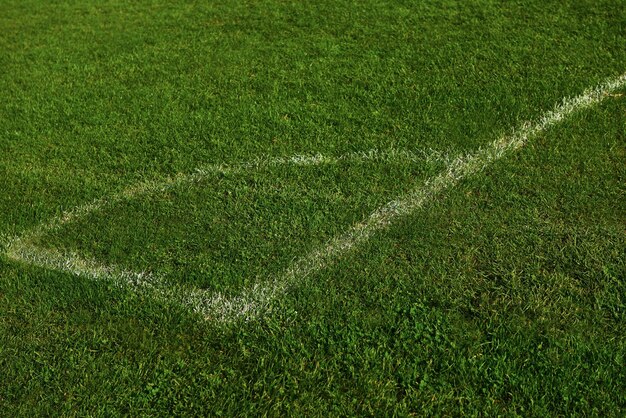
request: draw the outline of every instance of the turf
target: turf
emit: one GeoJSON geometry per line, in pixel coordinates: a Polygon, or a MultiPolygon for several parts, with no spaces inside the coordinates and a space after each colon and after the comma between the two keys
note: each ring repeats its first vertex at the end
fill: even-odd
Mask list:
{"type": "Polygon", "coordinates": [[[226,292],[237,289],[242,284],[260,283],[288,268],[293,260],[321,245],[393,198],[398,191],[405,191],[418,179],[442,169],[443,161],[418,160],[405,162],[347,161],[331,165],[278,167],[249,172],[210,175],[199,181],[179,185],[161,192],[144,195],[93,213],[51,233],[37,238],[36,246],[79,254],[127,269],[166,275],[174,282],[191,283],[202,288],[226,292]]]}
{"type": "MultiPolygon", "coordinates": [[[[0,411],[8,416],[23,415],[479,415],[586,415],[623,416],[626,409],[626,252],[624,188],[626,177],[626,90],[536,136],[527,147],[468,178],[326,268],[303,279],[255,320],[225,324],[207,321],[178,305],[112,284],[0,258],[0,411]]],[[[204,5],[179,2],[53,2],[0,0],[0,249],[9,239],[93,199],[112,195],[141,181],[158,180],[208,164],[230,164],[300,154],[338,157],[353,152],[394,149],[452,157],[473,151],[550,109],[562,99],[626,70],[626,8],[616,1],[394,1],[238,2],[223,0],[204,5]]],[[[276,274],[389,201],[440,172],[445,160],[343,162],[310,166],[279,166],[221,175],[115,203],[37,238],[40,247],[70,251],[106,263],[162,274],[186,286],[233,293],[276,274]]]]}

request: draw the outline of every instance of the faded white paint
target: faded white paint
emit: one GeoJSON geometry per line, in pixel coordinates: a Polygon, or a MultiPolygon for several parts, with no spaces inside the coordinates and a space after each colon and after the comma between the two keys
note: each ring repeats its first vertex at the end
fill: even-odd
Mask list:
{"type": "Polygon", "coordinates": [[[601,84],[572,99],[566,99],[552,110],[545,113],[538,121],[525,123],[510,134],[502,137],[470,154],[451,159],[447,155],[434,152],[424,153],[420,155],[404,150],[375,150],[351,153],[338,157],[330,157],[319,154],[272,158],[266,157],[235,165],[207,165],[190,174],[181,174],[158,181],[143,182],[108,198],[102,198],[63,214],[57,218],[9,241],[5,246],[9,258],[45,268],[49,268],[95,279],[107,279],[128,285],[139,291],[148,291],[151,295],[180,303],[208,319],[222,321],[253,318],[288,289],[298,285],[308,276],[321,270],[400,218],[408,215],[425,206],[436,196],[455,185],[462,179],[478,172],[487,166],[524,146],[530,139],[557,124],[575,112],[585,109],[600,102],[610,94],[626,85],[626,73],[601,84]],[[44,250],[33,245],[35,239],[68,223],[122,200],[156,192],[187,183],[196,182],[216,173],[241,172],[281,165],[313,166],[324,164],[335,164],[345,161],[372,161],[391,162],[402,161],[443,161],[446,167],[442,172],[404,195],[386,204],[342,234],[332,239],[325,245],[300,258],[280,275],[249,287],[238,295],[231,297],[218,293],[186,288],[168,283],[162,279],[142,272],[136,273],[86,260],[74,254],[64,254],[51,250],[44,250]]]}

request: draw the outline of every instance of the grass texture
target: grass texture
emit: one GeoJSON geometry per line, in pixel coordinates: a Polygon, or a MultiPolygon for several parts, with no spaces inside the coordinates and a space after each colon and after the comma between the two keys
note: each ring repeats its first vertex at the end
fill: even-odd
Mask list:
{"type": "Polygon", "coordinates": [[[623,416],[626,411],[626,199],[626,90],[614,92],[597,106],[577,113],[533,138],[527,146],[468,177],[327,266],[306,276],[255,318],[226,324],[206,320],[173,303],[116,284],[13,260],[5,254],[10,240],[94,199],[113,196],[133,185],[193,173],[210,164],[249,167],[238,172],[217,172],[194,181],[116,201],[36,237],[37,249],[70,253],[107,265],[163,276],[176,285],[230,295],[267,280],[363,220],[376,209],[439,174],[451,159],[471,153],[605,79],[626,72],[626,8],[615,0],[527,1],[249,1],[53,2],[0,0],[0,381],[0,415],[130,416],[197,415],[394,415],[623,416]],[[329,160],[318,164],[251,164],[320,154],[329,160]]]}

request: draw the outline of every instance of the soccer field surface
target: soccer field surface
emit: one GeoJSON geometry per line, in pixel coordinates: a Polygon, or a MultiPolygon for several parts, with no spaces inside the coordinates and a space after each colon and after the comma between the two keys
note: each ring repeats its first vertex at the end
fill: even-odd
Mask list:
{"type": "Polygon", "coordinates": [[[626,182],[626,7],[615,1],[330,2],[221,1],[206,5],[177,2],[0,2],[0,175],[0,371],[0,410],[9,415],[454,415],[469,414],[622,416],[626,411],[626,182]]]}

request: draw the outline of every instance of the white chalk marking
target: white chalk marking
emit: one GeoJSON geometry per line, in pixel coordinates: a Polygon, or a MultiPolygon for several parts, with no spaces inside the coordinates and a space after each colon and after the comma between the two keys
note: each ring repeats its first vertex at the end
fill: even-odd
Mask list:
{"type": "Polygon", "coordinates": [[[274,157],[264,156],[245,162],[230,164],[210,164],[202,166],[188,174],[180,173],[174,176],[158,180],[148,180],[131,186],[113,195],[100,198],[65,212],[17,237],[0,236],[0,248],[5,248],[5,254],[11,259],[35,266],[64,272],[97,280],[108,280],[120,285],[129,285],[136,291],[148,291],[165,299],[188,300],[188,294],[205,294],[181,286],[169,284],[160,276],[143,271],[137,272],[87,259],[77,254],[42,248],[37,245],[36,241],[47,233],[53,232],[69,224],[120,202],[164,191],[185,184],[200,182],[217,174],[236,174],[282,166],[305,166],[336,165],[344,162],[353,163],[366,163],[375,162],[396,163],[405,162],[438,163],[447,164],[450,160],[449,154],[433,150],[415,152],[403,149],[392,148],[387,150],[373,149],[348,153],[335,157],[318,154],[297,154],[286,157],[274,157]]]}
{"type": "Polygon", "coordinates": [[[122,286],[130,285],[136,288],[154,287],[160,282],[149,274],[144,272],[135,272],[126,270],[118,266],[101,264],[96,261],[90,260],[73,253],[62,253],[58,251],[34,246],[21,245],[11,247],[10,257],[17,260],[20,260],[29,264],[54,270],[70,273],[74,275],[87,277],[96,280],[106,279],[122,286]]]}
{"type": "MultiPolygon", "coordinates": [[[[46,233],[57,230],[63,226],[122,201],[160,192],[185,184],[199,182],[217,174],[236,174],[282,166],[306,166],[333,165],[345,162],[379,162],[396,163],[403,162],[448,163],[450,159],[449,154],[433,150],[417,152],[394,148],[386,150],[373,149],[348,153],[335,157],[327,156],[320,154],[297,154],[287,157],[260,157],[246,162],[231,164],[210,164],[199,167],[192,173],[180,173],[173,176],[158,180],[148,180],[131,186],[113,195],[100,198],[65,212],[46,223],[41,224],[20,236],[6,239],[3,246],[7,248],[7,253],[24,245],[29,244],[46,233]]],[[[37,264],[41,267],[47,266],[37,264]]]]}
{"type": "Polygon", "coordinates": [[[193,291],[185,302],[207,318],[227,321],[239,318],[252,318],[267,308],[271,301],[304,280],[308,276],[325,268],[334,261],[366,241],[374,234],[386,228],[393,222],[416,211],[432,200],[434,196],[455,185],[462,179],[478,172],[487,166],[522,147],[533,137],[560,122],[575,112],[585,109],[600,102],[609,94],[626,85],[626,73],[616,78],[608,80],[594,88],[586,90],[583,94],[571,99],[566,99],[552,110],[547,112],[536,123],[526,122],[511,134],[497,139],[486,147],[482,147],[475,153],[458,157],[450,163],[442,173],[397,199],[389,202],[374,212],[364,221],[353,226],[345,233],[334,238],[324,246],[299,259],[280,276],[275,278],[268,283],[253,285],[235,297],[226,297],[220,293],[210,294],[200,291],[193,291]]]}
{"type": "Polygon", "coordinates": [[[485,167],[524,146],[528,140],[560,122],[575,112],[599,103],[606,97],[626,85],[626,73],[616,78],[610,79],[574,98],[565,100],[534,123],[528,122],[508,135],[500,138],[473,153],[452,160],[432,152],[432,160],[446,161],[446,169],[440,174],[395,200],[391,201],[374,212],[365,220],[353,226],[345,233],[332,239],[324,246],[299,259],[281,275],[274,278],[265,283],[257,283],[233,297],[197,289],[187,289],[177,285],[171,285],[146,273],[135,273],[85,260],[75,255],[68,255],[36,247],[31,243],[43,234],[101,209],[106,205],[143,195],[153,193],[186,183],[195,182],[217,173],[238,172],[281,165],[309,165],[334,164],[343,161],[392,161],[404,159],[424,161],[428,156],[421,156],[402,150],[381,151],[375,150],[362,153],[353,153],[334,158],[321,155],[299,155],[282,158],[263,158],[234,166],[214,165],[202,167],[192,174],[180,174],[161,181],[144,182],[111,197],[99,199],[68,212],[9,242],[5,253],[12,259],[35,265],[98,279],[105,278],[129,285],[140,290],[149,290],[154,294],[165,299],[178,301],[208,319],[227,322],[241,318],[246,319],[252,318],[268,307],[272,300],[303,281],[306,277],[321,270],[400,218],[408,215],[423,207],[437,195],[457,184],[460,180],[480,171],[485,167]]]}

